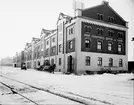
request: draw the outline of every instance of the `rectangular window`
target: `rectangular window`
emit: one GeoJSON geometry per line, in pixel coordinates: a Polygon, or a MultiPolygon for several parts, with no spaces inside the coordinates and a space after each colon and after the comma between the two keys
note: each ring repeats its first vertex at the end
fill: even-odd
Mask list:
{"type": "Polygon", "coordinates": [[[98,57],[98,66],[102,66],[102,58],[100,57],[98,57]]]}
{"type": "Polygon", "coordinates": [[[49,45],[49,41],[47,41],[46,44],[49,45]]]}
{"type": "Polygon", "coordinates": [[[90,48],[90,39],[85,39],[85,48],[90,48]]]}
{"type": "Polygon", "coordinates": [[[59,58],[59,65],[61,65],[61,58],[59,58]]]}
{"type": "Polygon", "coordinates": [[[62,50],[61,43],[59,46],[59,52],[63,51],[62,50]]]}
{"type": "Polygon", "coordinates": [[[53,37],[52,40],[52,42],[55,42],[55,37],[53,37]]]}
{"type": "Polygon", "coordinates": [[[85,64],[86,66],[90,66],[90,57],[88,56],[86,56],[85,60],[85,64]]]}
{"type": "Polygon", "coordinates": [[[73,47],[73,42],[71,41],[69,41],[69,49],[72,49],[73,47]]]}
{"type": "Polygon", "coordinates": [[[123,67],[123,60],[121,59],[119,59],[119,67],[123,67]]]}
{"type": "Polygon", "coordinates": [[[112,67],[113,65],[113,59],[111,58],[109,58],[109,66],[112,67]]]}
{"type": "Polygon", "coordinates": [[[56,47],[53,47],[52,49],[52,53],[55,54],[56,51],[56,47]]]}
{"type": "Polygon", "coordinates": [[[71,34],[73,34],[73,28],[71,28],[71,34]]]}

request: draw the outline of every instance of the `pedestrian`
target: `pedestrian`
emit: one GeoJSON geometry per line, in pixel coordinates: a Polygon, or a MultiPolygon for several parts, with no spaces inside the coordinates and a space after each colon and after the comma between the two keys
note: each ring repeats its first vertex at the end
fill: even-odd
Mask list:
{"type": "Polygon", "coordinates": [[[54,73],[54,69],[55,71],[56,66],[57,65],[53,64],[52,69],[53,75],[54,73]]]}

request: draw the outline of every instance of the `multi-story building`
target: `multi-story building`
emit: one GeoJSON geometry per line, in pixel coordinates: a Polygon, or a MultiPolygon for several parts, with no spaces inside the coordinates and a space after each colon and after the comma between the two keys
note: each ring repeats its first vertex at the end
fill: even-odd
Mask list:
{"type": "Polygon", "coordinates": [[[74,9],[75,13],[74,17],[69,16],[62,13],[61,12],[57,21],[56,28],[55,30],[48,30],[42,29],[42,31],[40,37],[41,38],[36,41],[32,41],[32,45],[31,47],[32,51],[31,62],[32,68],[36,68],[36,67],[39,61],[42,66],[44,60],[48,60],[50,63],[55,63],[56,65],[56,71],[68,72],[75,73],[82,73],[86,71],[86,70],[90,71],[94,71],[96,72],[101,70],[105,68],[109,68],[112,70],[127,70],[128,48],[128,28],[127,24],[128,24],[119,14],[110,7],[108,2],[104,1],[103,2],[103,3],[99,5],[89,8],[84,9],[83,7],[83,3],[79,3],[77,2],[75,3],[76,5],[74,9]]]}

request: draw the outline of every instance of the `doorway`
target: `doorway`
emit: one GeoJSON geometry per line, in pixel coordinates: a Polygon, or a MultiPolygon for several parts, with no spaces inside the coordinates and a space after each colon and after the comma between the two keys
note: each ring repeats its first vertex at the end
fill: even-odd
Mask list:
{"type": "Polygon", "coordinates": [[[72,73],[74,72],[73,61],[73,59],[71,55],[69,56],[68,57],[68,65],[67,72],[72,73]]]}

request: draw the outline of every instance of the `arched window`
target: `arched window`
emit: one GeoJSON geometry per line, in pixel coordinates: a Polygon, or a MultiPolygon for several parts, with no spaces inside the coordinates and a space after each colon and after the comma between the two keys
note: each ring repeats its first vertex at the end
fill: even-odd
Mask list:
{"type": "Polygon", "coordinates": [[[111,51],[112,49],[112,43],[110,42],[108,42],[108,51],[111,51]]]}
{"type": "Polygon", "coordinates": [[[121,52],[122,50],[122,44],[118,44],[118,52],[121,52]]]}
{"type": "Polygon", "coordinates": [[[102,41],[97,41],[97,48],[98,50],[102,50],[102,41]]]}
{"type": "Polygon", "coordinates": [[[91,33],[92,28],[89,26],[85,25],[84,27],[85,33],[91,33]]]}
{"type": "Polygon", "coordinates": [[[85,39],[85,48],[90,48],[90,39],[85,39]]]}

